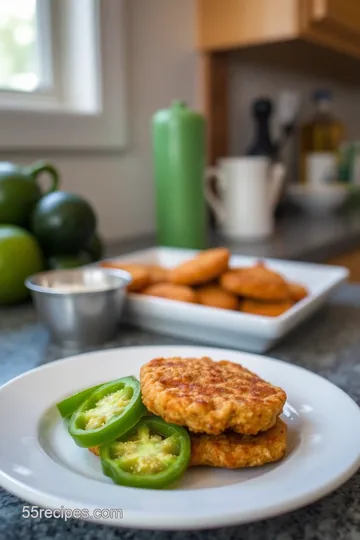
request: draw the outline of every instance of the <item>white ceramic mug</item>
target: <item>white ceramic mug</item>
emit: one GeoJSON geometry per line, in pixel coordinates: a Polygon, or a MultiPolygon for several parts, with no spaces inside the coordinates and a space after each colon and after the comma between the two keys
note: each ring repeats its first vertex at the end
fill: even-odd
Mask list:
{"type": "Polygon", "coordinates": [[[285,174],[285,167],[279,163],[271,165],[270,160],[265,157],[240,157],[238,158],[223,158],[219,160],[218,166],[207,169],[206,178],[205,194],[209,204],[213,210],[225,235],[235,239],[253,239],[264,238],[272,234],[274,229],[274,210],[279,198],[285,174]],[[210,186],[210,180],[216,178],[220,197],[216,196],[210,186]]]}

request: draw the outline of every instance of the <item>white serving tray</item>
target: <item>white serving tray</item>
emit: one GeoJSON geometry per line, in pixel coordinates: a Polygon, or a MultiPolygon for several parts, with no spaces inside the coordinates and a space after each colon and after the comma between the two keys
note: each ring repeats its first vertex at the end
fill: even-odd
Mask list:
{"type": "MultiPolygon", "coordinates": [[[[129,294],[125,315],[127,321],[142,328],[162,334],[170,335],[208,344],[262,353],[268,350],[290,331],[322,306],[334,289],[348,278],[348,269],[341,267],[270,259],[266,259],[267,265],[280,273],[290,281],[301,283],[309,289],[310,295],[283,314],[274,318],[231,311],[136,294],[129,294]]],[[[160,247],[134,252],[110,259],[131,262],[158,264],[167,267],[173,267],[195,255],[197,251],[160,247]]],[[[230,261],[230,266],[251,266],[260,259],[252,257],[233,255],[230,261]]]]}

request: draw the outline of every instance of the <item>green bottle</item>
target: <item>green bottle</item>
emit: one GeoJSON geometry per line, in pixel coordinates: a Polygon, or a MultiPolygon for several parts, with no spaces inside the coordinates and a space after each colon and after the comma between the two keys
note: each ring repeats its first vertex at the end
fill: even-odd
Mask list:
{"type": "Polygon", "coordinates": [[[158,111],[154,116],[152,124],[153,132],[153,153],[156,202],[157,238],[159,245],[187,248],[202,249],[207,247],[207,213],[204,192],[205,144],[205,121],[202,115],[191,110],[183,102],[174,102],[170,109],[158,111]]]}

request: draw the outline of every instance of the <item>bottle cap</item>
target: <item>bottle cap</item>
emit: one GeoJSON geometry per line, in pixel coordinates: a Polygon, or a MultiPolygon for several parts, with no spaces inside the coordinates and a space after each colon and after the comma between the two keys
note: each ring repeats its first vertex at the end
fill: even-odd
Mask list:
{"type": "Polygon", "coordinates": [[[254,115],[256,116],[260,115],[265,116],[269,116],[272,112],[273,107],[272,102],[269,98],[261,97],[255,100],[254,99],[252,106],[254,115]]]}

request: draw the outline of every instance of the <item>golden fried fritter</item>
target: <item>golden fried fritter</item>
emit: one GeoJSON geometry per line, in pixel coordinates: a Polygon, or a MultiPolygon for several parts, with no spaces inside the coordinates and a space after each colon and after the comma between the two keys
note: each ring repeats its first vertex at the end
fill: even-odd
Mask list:
{"type": "Polygon", "coordinates": [[[170,283],[157,283],[159,284],[152,285],[146,288],[142,293],[146,295],[164,298],[172,300],[176,300],[184,302],[193,303],[197,302],[197,296],[195,292],[190,287],[172,284],[170,283]]]}
{"type": "MultiPolygon", "coordinates": [[[[268,463],[280,460],[285,454],[287,446],[286,436],[287,432],[287,426],[282,420],[278,418],[275,425],[267,431],[254,435],[243,435],[228,431],[218,435],[197,434],[189,432],[191,443],[191,455],[190,466],[198,466],[202,465],[225,468],[240,468],[258,466],[268,463]]],[[[96,456],[100,456],[99,447],[88,448],[96,456]]]]}
{"type": "Polygon", "coordinates": [[[230,270],[221,276],[220,283],[223,288],[234,294],[245,297],[268,301],[280,301],[287,300],[290,295],[287,282],[277,273],[267,268],[261,264],[251,267],[247,267],[230,270]]]}
{"type": "Polygon", "coordinates": [[[289,291],[291,299],[295,302],[298,302],[308,296],[308,290],[303,286],[299,284],[295,283],[288,283],[289,291]]]}
{"type": "Polygon", "coordinates": [[[123,263],[120,261],[111,261],[103,261],[101,264],[102,267],[109,268],[118,269],[126,271],[132,275],[132,281],[127,288],[129,292],[137,292],[141,291],[144,287],[148,286],[150,282],[150,274],[148,270],[143,265],[135,263],[123,263]]]}
{"type": "Polygon", "coordinates": [[[168,281],[168,269],[163,267],[159,265],[151,264],[147,264],[143,267],[149,272],[150,278],[150,282],[151,286],[153,284],[164,283],[168,281]]]}
{"type": "Polygon", "coordinates": [[[214,362],[209,358],[174,358],[157,358],[142,366],[140,374],[141,389],[143,402],[148,410],[169,422],[186,426],[192,431],[216,435],[228,429],[245,434],[254,434],[271,428],[282,410],[287,397],[283,390],[270,384],[240,365],[227,361],[214,362]]]}
{"type": "Polygon", "coordinates": [[[215,284],[205,285],[200,287],[196,290],[198,301],[200,304],[208,306],[213,307],[231,310],[237,310],[239,307],[239,301],[237,297],[231,293],[222,289],[219,285],[215,284]]]}
{"type": "Polygon", "coordinates": [[[226,271],[228,267],[229,258],[230,254],[228,249],[224,248],[216,248],[204,251],[200,253],[194,258],[183,263],[169,271],[169,281],[176,284],[185,285],[193,285],[205,283],[216,278],[226,271]]]}
{"type": "Polygon", "coordinates": [[[216,436],[212,435],[190,433],[191,445],[191,455],[190,466],[197,466],[201,465],[226,468],[239,468],[259,466],[272,462],[280,460],[286,453],[287,443],[286,437],[287,431],[287,426],[282,420],[278,418],[275,425],[267,431],[254,435],[243,435],[229,431],[216,436]]]}
{"type": "Polygon", "coordinates": [[[240,311],[251,314],[264,316],[271,317],[275,317],[279,316],[288,310],[294,305],[294,301],[290,300],[286,300],[281,302],[266,302],[258,300],[248,299],[244,299],[241,303],[240,307],[240,311]]]}

